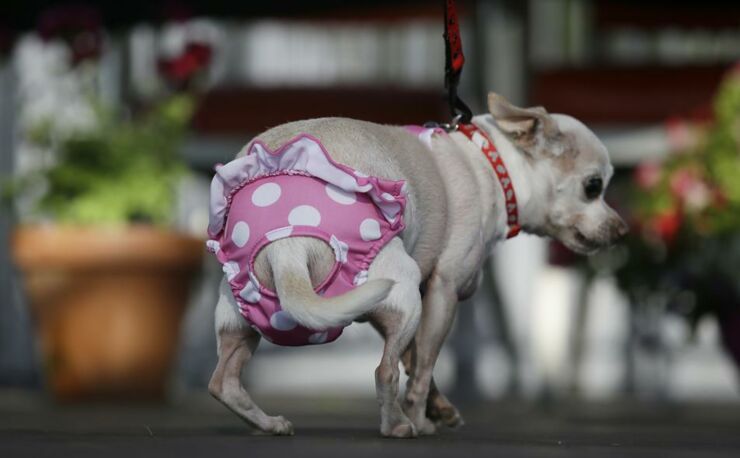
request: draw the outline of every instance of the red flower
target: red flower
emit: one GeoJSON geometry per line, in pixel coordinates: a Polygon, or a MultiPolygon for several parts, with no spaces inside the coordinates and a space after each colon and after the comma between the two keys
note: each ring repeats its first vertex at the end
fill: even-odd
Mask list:
{"type": "Polygon", "coordinates": [[[87,59],[97,59],[101,54],[103,45],[102,22],[99,12],[94,8],[83,5],[65,5],[48,9],[41,14],[38,23],[38,33],[45,40],[60,39],[67,43],[71,50],[72,64],[75,65],[87,59]]]}
{"type": "Polygon", "coordinates": [[[675,239],[681,226],[682,221],[680,213],[675,208],[658,214],[653,217],[650,225],[653,232],[662,240],[667,244],[671,244],[675,239]]]}
{"type": "Polygon", "coordinates": [[[197,74],[207,67],[211,60],[212,54],[212,50],[211,46],[205,43],[197,42],[191,42],[186,45],[184,52],[178,56],[170,59],[160,58],[157,65],[159,71],[162,76],[175,85],[179,87],[187,85],[197,74]]]}

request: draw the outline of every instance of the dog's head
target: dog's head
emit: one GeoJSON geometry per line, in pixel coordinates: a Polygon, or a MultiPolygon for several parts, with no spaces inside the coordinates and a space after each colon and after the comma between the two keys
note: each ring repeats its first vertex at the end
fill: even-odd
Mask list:
{"type": "Polygon", "coordinates": [[[535,180],[531,183],[534,202],[537,206],[535,221],[526,229],[537,234],[550,236],[560,241],[573,251],[584,254],[591,254],[603,247],[610,245],[627,233],[628,227],[621,217],[604,201],[604,192],[613,174],[606,148],[586,126],[572,117],[559,114],[550,114],[542,107],[524,108],[516,107],[499,95],[491,93],[489,97],[489,108],[499,128],[526,157],[535,172],[535,180]]]}

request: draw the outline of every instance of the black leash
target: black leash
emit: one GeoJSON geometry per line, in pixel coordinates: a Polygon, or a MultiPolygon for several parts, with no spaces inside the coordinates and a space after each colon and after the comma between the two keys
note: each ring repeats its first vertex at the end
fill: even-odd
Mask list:
{"type": "Polygon", "coordinates": [[[472,118],[472,112],[468,106],[458,95],[458,87],[465,60],[462,48],[462,44],[456,6],[454,0],[443,0],[444,12],[445,30],[444,34],[446,58],[445,69],[445,87],[448,93],[448,102],[452,118],[448,130],[454,130],[459,123],[466,124],[470,123],[472,118]]]}

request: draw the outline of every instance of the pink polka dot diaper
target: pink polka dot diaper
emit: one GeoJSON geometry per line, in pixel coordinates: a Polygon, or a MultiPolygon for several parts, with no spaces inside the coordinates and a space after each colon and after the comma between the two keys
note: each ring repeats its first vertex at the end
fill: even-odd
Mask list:
{"type": "Polygon", "coordinates": [[[403,181],[394,181],[366,175],[349,167],[334,162],[319,141],[310,135],[301,134],[273,152],[257,140],[247,146],[247,154],[217,168],[211,187],[210,219],[208,248],[220,260],[242,316],[267,339],[275,344],[292,346],[332,342],[342,333],[342,328],[322,329],[309,329],[299,324],[282,308],[276,293],[262,286],[254,274],[254,261],[260,250],[273,241],[292,236],[309,236],[324,240],[334,251],[335,263],[329,275],[315,289],[319,295],[330,297],[342,294],[365,282],[369,265],[383,246],[404,228],[405,189],[403,181]]]}

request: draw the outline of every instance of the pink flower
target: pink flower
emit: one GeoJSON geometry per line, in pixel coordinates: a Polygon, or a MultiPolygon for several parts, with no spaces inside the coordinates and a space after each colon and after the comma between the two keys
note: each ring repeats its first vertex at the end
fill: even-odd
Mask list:
{"type": "Polygon", "coordinates": [[[671,175],[669,184],[671,191],[676,198],[685,205],[688,210],[699,211],[707,207],[712,199],[712,193],[709,187],[704,180],[699,177],[697,172],[690,169],[679,169],[671,175]]]}
{"type": "Polygon", "coordinates": [[[696,145],[697,141],[697,135],[695,130],[692,126],[692,124],[683,119],[674,117],[667,120],[665,124],[665,128],[668,142],[672,151],[682,152],[690,149],[696,145]]]}
{"type": "Polygon", "coordinates": [[[634,173],[634,180],[641,189],[649,190],[657,186],[660,181],[662,174],[662,169],[660,164],[656,162],[644,162],[639,164],[634,173]]]}
{"type": "Polygon", "coordinates": [[[679,169],[671,175],[669,183],[671,192],[677,197],[681,199],[685,196],[690,188],[694,185],[695,179],[694,175],[689,169],[679,169]]]}

